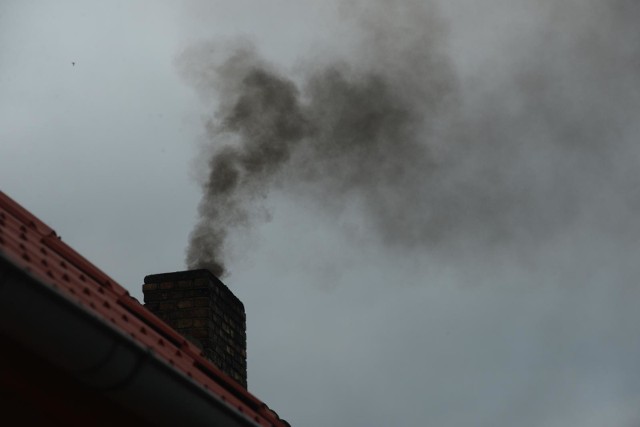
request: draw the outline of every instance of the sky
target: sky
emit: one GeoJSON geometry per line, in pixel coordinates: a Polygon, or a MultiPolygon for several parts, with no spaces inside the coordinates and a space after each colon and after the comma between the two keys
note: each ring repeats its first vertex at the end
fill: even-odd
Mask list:
{"type": "Polygon", "coordinates": [[[246,305],[249,390],[295,426],[591,426],[634,427],[640,425],[639,257],[640,253],[640,30],[640,4],[633,0],[402,0],[258,1],[241,0],[4,2],[0,3],[0,189],[56,230],[63,240],[116,280],[141,302],[144,275],[186,269],[188,252],[191,266],[211,265],[212,246],[225,270],[224,281],[246,305]]]}

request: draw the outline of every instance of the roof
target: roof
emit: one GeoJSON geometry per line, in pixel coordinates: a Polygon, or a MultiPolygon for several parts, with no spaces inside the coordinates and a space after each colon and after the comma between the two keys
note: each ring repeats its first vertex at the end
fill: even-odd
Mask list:
{"type": "MultiPolygon", "coordinates": [[[[118,353],[119,357],[111,356],[109,362],[94,363],[102,369],[121,369],[131,360],[127,376],[117,394],[109,387],[111,397],[140,391],[144,381],[153,382],[156,386],[144,388],[145,393],[172,393],[173,388],[184,394],[191,417],[196,410],[196,400],[210,421],[215,416],[234,421],[228,425],[249,426],[289,426],[287,422],[281,419],[261,401],[203,357],[200,350],[146,309],[121,286],[62,241],[53,230],[5,194],[0,191],[0,305],[0,333],[8,334],[45,354],[61,367],[71,369],[80,363],[80,357],[87,358],[94,349],[108,346],[97,342],[100,336],[119,342],[109,346],[110,355],[118,353]],[[87,329],[87,339],[95,342],[83,341],[77,336],[87,329]],[[16,327],[16,315],[28,326],[16,327]],[[140,369],[142,363],[150,365],[148,369],[140,369]],[[166,385],[158,387],[161,376],[166,385]],[[55,341],[47,347],[46,341],[55,341]]],[[[113,378],[113,372],[96,373],[92,371],[89,381],[104,381],[101,376],[113,378]]],[[[182,410],[174,407],[171,411],[182,410]]]]}

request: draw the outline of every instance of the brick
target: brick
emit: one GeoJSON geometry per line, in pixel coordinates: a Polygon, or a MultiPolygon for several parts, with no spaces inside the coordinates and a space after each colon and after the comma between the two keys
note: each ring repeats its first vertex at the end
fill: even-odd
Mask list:
{"type": "Polygon", "coordinates": [[[204,339],[208,338],[208,332],[206,328],[192,328],[190,334],[196,337],[204,340],[204,339]]]}
{"type": "Polygon", "coordinates": [[[166,312],[175,310],[176,306],[177,305],[173,302],[161,302],[160,304],[159,302],[158,310],[161,312],[166,312]]]}
{"type": "Polygon", "coordinates": [[[184,280],[176,282],[176,286],[179,288],[184,289],[192,288],[193,286],[193,282],[189,280],[184,280]]]}
{"type": "Polygon", "coordinates": [[[182,299],[177,302],[177,307],[181,309],[185,308],[189,308],[193,306],[193,300],[189,299],[182,299]]]}
{"type": "Polygon", "coordinates": [[[177,327],[180,328],[185,328],[193,326],[193,319],[178,319],[176,323],[177,327]]]}
{"type": "Polygon", "coordinates": [[[202,327],[202,328],[206,327],[207,322],[203,319],[193,319],[192,324],[195,327],[202,327]]]}
{"type": "Polygon", "coordinates": [[[167,298],[160,292],[148,292],[144,294],[144,299],[145,303],[150,302],[161,301],[167,298]]]}
{"type": "Polygon", "coordinates": [[[192,310],[194,318],[195,317],[201,317],[205,318],[208,317],[209,310],[206,308],[195,308],[192,310]]]}
{"type": "Polygon", "coordinates": [[[205,307],[209,306],[209,299],[206,297],[198,297],[192,299],[194,307],[205,307]]]}
{"type": "Polygon", "coordinates": [[[207,278],[197,278],[195,279],[194,280],[194,287],[207,287],[208,283],[208,282],[207,278]]]}
{"type": "Polygon", "coordinates": [[[189,289],[184,291],[184,297],[188,298],[193,297],[207,297],[210,293],[209,289],[201,288],[199,289],[189,289]]]}
{"type": "Polygon", "coordinates": [[[149,291],[156,290],[158,286],[154,283],[149,283],[151,284],[143,284],[143,292],[147,292],[149,291]]]}

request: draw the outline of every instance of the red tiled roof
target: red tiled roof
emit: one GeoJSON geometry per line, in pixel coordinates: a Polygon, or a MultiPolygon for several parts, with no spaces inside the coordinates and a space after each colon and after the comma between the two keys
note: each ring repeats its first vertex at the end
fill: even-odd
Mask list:
{"type": "Polygon", "coordinates": [[[288,426],[286,422],[280,418],[262,402],[222,372],[212,363],[203,357],[200,350],[146,309],[121,286],[63,242],[53,230],[5,194],[0,191],[0,254],[16,267],[36,278],[41,285],[52,288],[60,293],[71,302],[88,310],[105,322],[153,352],[157,356],[217,398],[222,400],[261,426],[288,426]]]}

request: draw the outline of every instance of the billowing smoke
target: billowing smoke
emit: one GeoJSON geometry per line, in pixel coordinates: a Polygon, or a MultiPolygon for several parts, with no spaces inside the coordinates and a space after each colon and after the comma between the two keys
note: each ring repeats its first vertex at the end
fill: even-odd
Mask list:
{"type": "Polygon", "coordinates": [[[292,150],[301,140],[309,135],[310,128],[300,103],[298,91],[292,82],[271,72],[255,58],[254,53],[246,48],[239,48],[224,64],[214,70],[213,80],[222,97],[221,106],[209,128],[212,140],[218,142],[235,137],[235,145],[223,145],[217,148],[209,162],[210,173],[203,189],[204,193],[199,209],[201,219],[193,231],[187,254],[187,263],[190,268],[198,267],[207,268],[218,276],[225,275],[224,258],[224,244],[230,228],[248,222],[250,205],[256,197],[265,195],[274,176],[290,159],[292,150]]]}
{"type": "Polygon", "coordinates": [[[249,225],[260,202],[275,185],[297,197],[313,198],[322,209],[356,208],[362,222],[386,244],[410,249],[435,250],[530,248],[579,224],[629,236],[638,233],[639,180],[635,170],[638,157],[637,119],[640,113],[640,3],[629,0],[539,3],[537,22],[523,37],[504,44],[507,59],[490,64],[476,72],[458,69],[449,49],[447,29],[433,7],[418,1],[367,3],[344,8],[361,30],[360,44],[344,59],[307,61],[303,75],[291,73],[265,61],[250,43],[206,43],[192,48],[180,58],[184,74],[207,99],[215,99],[215,110],[207,126],[212,153],[199,211],[200,218],[191,236],[187,254],[187,266],[208,268],[218,275],[225,275],[225,243],[229,233],[237,227],[249,225]]]}

